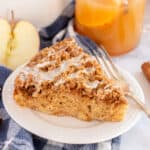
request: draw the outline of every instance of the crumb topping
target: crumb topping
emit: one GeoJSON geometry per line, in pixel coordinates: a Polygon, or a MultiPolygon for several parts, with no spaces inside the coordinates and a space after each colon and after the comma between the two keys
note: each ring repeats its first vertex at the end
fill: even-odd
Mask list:
{"type": "Polygon", "coordinates": [[[94,57],[89,55],[82,50],[76,43],[74,39],[66,39],[61,42],[57,43],[49,48],[46,48],[39,52],[22,70],[16,79],[16,84],[17,88],[23,89],[29,93],[29,95],[36,96],[40,94],[45,90],[50,88],[54,90],[61,89],[69,92],[70,91],[77,93],[83,96],[87,96],[99,100],[114,100],[118,101],[123,94],[119,87],[115,86],[112,81],[108,79],[94,57]]]}

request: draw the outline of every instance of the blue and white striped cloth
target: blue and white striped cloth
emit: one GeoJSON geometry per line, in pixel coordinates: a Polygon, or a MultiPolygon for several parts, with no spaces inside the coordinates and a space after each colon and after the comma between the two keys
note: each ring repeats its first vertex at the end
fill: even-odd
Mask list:
{"type": "MultiPolygon", "coordinates": [[[[3,119],[3,123],[1,124],[0,125],[0,150],[119,150],[120,146],[120,137],[115,138],[105,142],[93,144],[84,144],[80,145],[66,144],[56,142],[44,139],[30,133],[24,129],[22,128],[11,119],[5,110],[2,103],[1,96],[0,99],[0,115],[3,119]]],[[[49,46],[57,41],[61,40],[66,37],[70,36],[75,38],[80,45],[86,50],[90,51],[91,47],[96,49],[96,45],[93,42],[86,38],[78,34],[73,30],[72,21],[74,13],[74,2],[71,2],[62,13],[62,15],[58,17],[54,23],[45,28],[40,31],[41,44],[41,48],[44,47],[49,46]]],[[[1,89],[3,85],[5,81],[11,72],[12,71],[7,68],[2,66],[0,66],[0,87],[1,89]]],[[[1,90],[0,91],[0,96],[1,94],[1,90]]]]}

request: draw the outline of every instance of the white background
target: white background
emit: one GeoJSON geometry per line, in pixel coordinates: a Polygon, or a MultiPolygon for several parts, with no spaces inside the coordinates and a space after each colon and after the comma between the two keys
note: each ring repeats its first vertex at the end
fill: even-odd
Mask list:
{"type": "Polygon", "coordinates": [[[39,28],[50,24],[62,11],[67,4],[68,4],[70,0],[0,0],[0,16],[2,17],[9,18],[10,14],[10,10],[13,10],[15,14],[16,19],[24,19],[30,21],[39,28]]]}

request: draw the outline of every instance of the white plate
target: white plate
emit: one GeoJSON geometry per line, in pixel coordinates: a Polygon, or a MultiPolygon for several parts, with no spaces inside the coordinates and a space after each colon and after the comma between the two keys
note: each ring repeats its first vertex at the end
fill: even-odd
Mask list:
{"type": "MultiPolygon", "coordinates": [[[[89,122],[81,121],[71,117],[58,117],[50,115],[48,115],[38,112],[26,108],[22,108],[16,104],[13,98],[14,80],[19,71],[21,67],[11,74],[5,83],[5,84],[3,88],[3,102],[6,109],[8,113],[18,124],[26,129],[31,132],[41,137],[52,140],[65,143],[76,144],[94,143],[103,141],[108,140],[124,133],[134,126],[135,124],[139,119],[141,115],[141,111],[138,108],[132,101],[133,100],[128,100],[129,102],[129,106],[126,117],[123,122],[109,122],[95,121],[89,122]]],[[[136,80],[127,72],[121,69],[119,69],[130,84],[134,92],[140,99],[140,100],[144,102],[144,96],[142,90],[136,80]]]]}

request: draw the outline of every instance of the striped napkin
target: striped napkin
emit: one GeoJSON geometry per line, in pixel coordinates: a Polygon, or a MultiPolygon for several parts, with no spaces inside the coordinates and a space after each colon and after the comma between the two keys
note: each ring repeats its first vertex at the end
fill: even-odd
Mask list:
{"type": "MultiPolygon", "coordinates": [[[[30,133],[21,127],[11,119],[5,110],[2,103],[1,96],[0,98],[0,117],[2,117],[3,121],[0,125],[0,149],[3,150],[119,150],[120,148],[120,137],[115,138],[101,143],[89,144],[84,144],[80,145],[74,144],[65,144],[56,142],[41,138],[37,136],[30,133]]],[[[73,28],[72,22],[74,14],[74,1],[72,1],[65,9],[62,13],[61,16],[58,17],[54,23],[42,29],[41,30],[40,32],[41,48],[49,46],[56,42],[61,40],[65,38],[66,37],[70,37],[70,36],[75,38],[79,44],[81,46],[90,53],[90,51],[91,47],[96,49],[96,45],[91,41],[87,38],[80,35],[75,32],[73,28]]],[[[10,74],[11,74],[11,70],[3,66],[0,66],[0,96],[1,94],[1,90],[5,81],[10,74]]]]}

